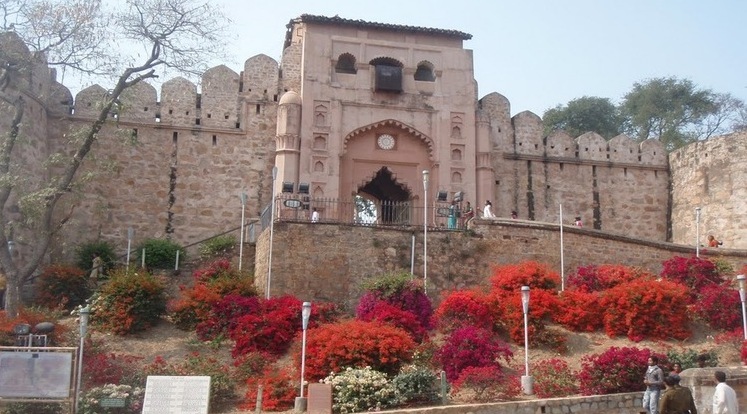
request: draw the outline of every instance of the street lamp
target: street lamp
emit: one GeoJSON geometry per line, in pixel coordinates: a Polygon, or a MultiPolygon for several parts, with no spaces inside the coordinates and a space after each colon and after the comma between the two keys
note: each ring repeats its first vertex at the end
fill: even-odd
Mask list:
{"type": "Polygon", "coordinates": [[[745,292],[745,284],[747,277],[743,274],[741,274],[736,277],[739,283],[739,290],[742,309],[743,328],[744,338],[747,341],[747,314],[745,306],[746,295],[745,292]]]}
{"type": "Polygon", "coordinates": [[[300,393],[300,397],[296,398],[295,403],[295,412],[301,412],[306,411],[306,398],[304,398],[305,357],[306,345],[306,336],[311,310],[311,302],[304,302],[302,305],[302,345],[301,368],[300,393]]]}
{"type": "Polygon", "coordinates": [[[528,316],[530,292],[530,286],[522,286],[521,291],[524,320],[525,360],[525,375],[521,377],[521,388],[525,395],[529,395],[533,394],[533,390],[532,379],[529,373],[528,344],[528,316]]]}
{"type": "Polygon", "coordinates": [[[427,240],[428,218],[428,194],[429,174],[429,170],[423,170],[422,174],[423,178],[424,194],[424,260],[424,277],[423,275],[424,291],[427,296],[427,240]]]}
{"type": "Polygon", "coordinates": [[[243,192],[239,195],[241,203],[241,215],[240,238],[240,245],[238,270],[241,271],[242,267],[244,236],[245,213],[245,209],[247,198],[247,194],[243,192]]]}
{"type": "Polygon", "coordinates": [[[695,243],[696,247],[696,257],[700,258],[699,257],[700,249],[699,250],[700,244],[700,216],[701,210],[700,206],[695,208],[696,218],[696,239],[695,243]]]}
{"type": "Polygon", "coordinates": [[[277,166],[273,166],[272,171],[272,183],[271,206],[270,213],[271,211],[270,224],[270,236],[268,258],[268,271],[266,289],[266,299],[270,299],[270,291],[272,271],[272,258],[273,242],[274,220],[275,192],[275,188],[278,170],[277,166]]]}
{"type": "Polygon", "coordinates": [[[128,239],[127,244],[127,251],[126,268],[127,272],[129,269],[130,258],[132,239],[133,241],[134,235],[134,230],[132,227],[128,227],[127,234],[128,239]]]}
{"type": "Polygon", "coordinates": [[[81,382],[82,378],[84,342],[87,334],[87,330],[90,313],[90,305],[86,305],[85,307],[81,308],[79,312],[80,316],[80,339],[78,355],[77,383],[76,388],[75,411],[76,413],[80,402],[81,382]]]}
{"type": "Polygon", "coordinates": [[[563,215],[562,202],[559,205],[559,220],[560,242],[560,256],[561,278],[561,291],[564,291],[565,282],[564,267],[564,255],[563,220],[563,215]]]}

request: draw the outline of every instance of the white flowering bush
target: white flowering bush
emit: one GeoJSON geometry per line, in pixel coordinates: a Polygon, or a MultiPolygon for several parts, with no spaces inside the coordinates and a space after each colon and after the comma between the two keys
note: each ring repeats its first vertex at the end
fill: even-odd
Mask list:
{"type": "Polygon", "coordinates": [[[140,387],[134,387],[127,385],[122,385],[108,384],[101,387],[96,387],[87,391],[82,398],[79,414],[137,414],[141,412],[143,404],[144,394],[144,389],[140,387]],[[113,407],[102,407],[101,402],[107,399],[125,399],[125,407],[121,408],[113,407]]]}
{"type": "Polygon", "coordinates": [[[394,387],[384,373],[374,370],[369,366],[362,368],[347,368],[338,374],[332,373],[322,381],[326,384],[331,384],[333,392],[333,412],[341,414],[365,411],[378,410],[398,405],[399,401],[394,387]]]}

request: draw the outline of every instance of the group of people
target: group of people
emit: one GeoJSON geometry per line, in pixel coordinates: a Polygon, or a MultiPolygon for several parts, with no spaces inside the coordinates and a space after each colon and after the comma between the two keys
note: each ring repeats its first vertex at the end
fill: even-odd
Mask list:
{"type": "MultiPolygon", "coordinates": [[[[680,377],[681,365],[676,363],[668,375],[664,375],[663,371],[658,365],[659,359],[655,356],[651,356],[648,360],[648,366],[644,378],[646,389],[643,398],[643,407],[649,414],[697,414],[697,409],[690,389],[680,385],[680,377]]],[[[722,371],[715,371],[714,378],[717,383],[713,397],[713,405],[712,414],[739,414],[736,392],[726,382],[726,373],[722,371]]]]}

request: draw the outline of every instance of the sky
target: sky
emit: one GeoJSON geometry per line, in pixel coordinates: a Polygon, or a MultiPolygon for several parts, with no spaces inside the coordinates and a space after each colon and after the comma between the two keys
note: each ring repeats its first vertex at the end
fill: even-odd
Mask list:
{"type": "MultiPolygon", "coordinates": [[[[464,47],[472,50],[479,98],[496,91],[510,100],[512,116],[527,109],[541,116],[548,109],[583,96],[604,97],[618,104],[636,82],[644,82],[648,79],[672,76],[693,81],[697,87],[720,93],[729,93],[747,103],[747,0],[636,0],[614,1],[592,0],[427,0],[377,0],[370,3],[358,0],[284,0],[280,1],[236,0],[206,0],[221,8],[231,20],[225,53],[229,60],[211,62],[211,66],[224,64],[239,73],[246,59],[258,54],[265,54],[280,62],[287,22],[303,13],[375,22],[457,30],[471,34],[473,38],[464,42],[464,47]]],[[[78,88],[65,81],[75,94],[78,88]]]]}

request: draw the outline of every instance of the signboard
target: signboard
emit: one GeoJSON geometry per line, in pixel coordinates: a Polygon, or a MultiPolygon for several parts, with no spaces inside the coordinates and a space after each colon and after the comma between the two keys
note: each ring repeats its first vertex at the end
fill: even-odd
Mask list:
{"type": "Polygon", "coordinates": [[[308,387],[307,414],[332,414],[332,384],[310,383],[308,387]]]}
{"type": "Polygon", "coordinates": [[[0,351],[0,398],[10,399],[17,398],[34,398],[65,399],[71,397],[72,362],[73,358],[72,352],[0,351]]]}
{"type": "Polygon", "coordinates": [[[148,376],[147,379],[142,414],[184,414],[188,413],[201,414],[207,414],[209,406],[211,377],[207,376],[148,376]]]}
{"type": "Polygon", "coordinates": [[[294,199],[287,199],[289,200],[285,200],[283,203],[286,207],[293,208],[297,208],[301,207],[302,204],[300,200],[294,199]]]}

